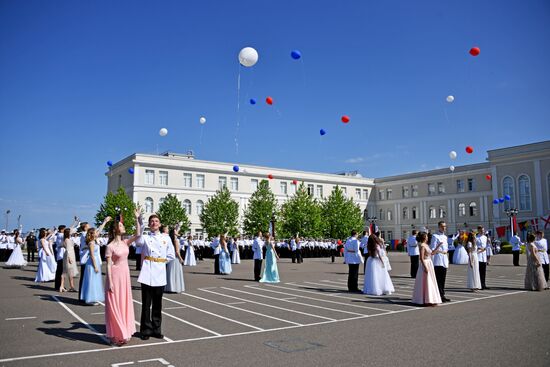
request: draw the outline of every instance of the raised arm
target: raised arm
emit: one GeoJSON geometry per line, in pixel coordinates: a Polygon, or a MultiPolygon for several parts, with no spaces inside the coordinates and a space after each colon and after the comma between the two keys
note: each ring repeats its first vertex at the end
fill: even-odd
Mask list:
{"type": "Polygon", "coordinates": [[[136,231],[134,235],[125,241],[126,245],[129,246],[139,238],[142,234],[143,227],[142,225],[141,208],[137,204],[135,211],[134,211],[136,223],[136,231]]]}
{"type": "Polygon", "coordinates": [[[110,215],[109,217],[108,215],[104,220],[100,227],[95,230],[95,233],[96,237],[102,232],[105,226],[111,219],[110,215]]]}
{"type": "Polygon", "coordinates": [[[74,220],[70,228],[70,234],[72,234],[76,233],[77,227],[79,226],[80,222],[77,216],[74,216],[74,220]]]}

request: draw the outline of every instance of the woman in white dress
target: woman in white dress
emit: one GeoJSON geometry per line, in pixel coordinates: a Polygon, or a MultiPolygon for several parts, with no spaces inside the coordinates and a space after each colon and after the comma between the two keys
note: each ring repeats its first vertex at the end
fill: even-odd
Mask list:
{"type": "Polygon", "coordinates": [[[234,264],[240,264],[240,258],[238,242],[237,240],[233,239],[234,240],[230,243],[231,259],[231,263],[234,264]]]}
{"type": "Polygon", "coordinates": [[[11,268],[19,268],[23,267],[27,265],[27,263],[24,258],[21,247],[23,243],[23,241],[20,237],[19,229],[14,231],[13,239],[14,243],[14,247],[13,251],[8,260],[5,264],[6,267],[11,268]]]}
{"type": "Polygon", "coordinates": [[[453,264],[458,265],[467,265],[470,263],[468,253],[466,250],[465,246],[467,246],[468,242],[468,237],[465,233],[461,233],[458,238],[458,243],[455,249],[455,251],[453,257],[453,264]]]}
{"type": "Polygon", "coordinates": [[[186,249],[185,256],[184,265],[187,266],[196,266],[196,260],[194,248],[191,235],[190,234],[185,242],[185,245],[186,249]]]}
{"type": "Polygon", "coordinates": [[[471,289],[473,293],[482,288],[481,283],[479,270],[478,253],[477,248],[476,239],[473,233],[469,233],[467,236],[467,249],[469,260],[468,264],[467,277],[467,288],[471,289]]]}
{"type": "Polygon", "coordinates": [[[57,264],[55,259],[55,255],[53,255],[53,250],[51,242],[57,232],[58,231],[50,232],[46,232],[47,229],[41,228],[39,232],[38,251],[39,262],[35,282],[46,282],[53,281],[55,277],[56,268],[57,264]]]}
{"type": "Polygon", "coordinates": [[[384,245],[380,238],[375,235],[370,235],[368,239],[367,246],[369,254],[366,267],[364,281],[363,293],[366,294],[379,296],[382,295],[389,295],[395,291],[383,259],[380,255],[382,246],[384,245]]]}

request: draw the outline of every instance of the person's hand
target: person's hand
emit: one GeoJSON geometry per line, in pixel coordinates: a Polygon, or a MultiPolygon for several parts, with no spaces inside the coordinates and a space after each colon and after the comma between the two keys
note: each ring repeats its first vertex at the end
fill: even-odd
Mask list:
{"type": "Polygon", "coordinates": [[[109,284],[108,291],[112,293],[114,292],[114,288],[112,284],[111,283],[110,281],[109,284]]]}
{"type": "Polygon", "coordinates": [[[71,258],[68,258],[68,263],[71,264],[72,264],[72,262],[71,258]]]}
{"type": "Polygon", "coordinates": [[[112,218],[111,216],[107,216],[104,220],[104,223],[108,223],[112,218]]]}
{"type": "Polygon", "coordinates": [[[94,267],[95,274],[96,273],[100,272],[99,271],[97,267],[94,267]]]}
{"type": "Polygon", "coordinates": [[[428,269],[424,267],[424,269],[423,267],[424,273],[428,274],[428,269]]]}
{"type": "Polygon", "coordinates": [[[178,259],[181,265],[182,264],[183,266],[184,261],[182,257],[180,256],[179,255],[178,259]]]}
{"type": "Polygon", "coordinates": [[[141,207],[138,205],[136,205],[134,212],[136,218],[139,218],[141,215],[141,207]]]}

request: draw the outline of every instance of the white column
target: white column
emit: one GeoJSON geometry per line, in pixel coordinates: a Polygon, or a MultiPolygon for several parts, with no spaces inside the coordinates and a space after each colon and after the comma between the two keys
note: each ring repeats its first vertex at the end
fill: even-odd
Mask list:
{"type": "Polygon", "coordinates": [[[535,178],[534,176],[535,190],[535,198],[536,210],[537,216],[543,216],[543,204],[542,183],[543,181],[541,175],[541,169],[540,160],[534,160],[534,170],[535,178]]]}

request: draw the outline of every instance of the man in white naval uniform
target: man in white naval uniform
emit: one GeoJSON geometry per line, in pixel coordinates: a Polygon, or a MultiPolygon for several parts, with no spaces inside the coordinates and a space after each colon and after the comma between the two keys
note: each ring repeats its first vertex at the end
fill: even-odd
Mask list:
{"type": "Polygon", "coordinates": [[[358,287],[358,283],[359,265],[364,261],[360,252],[360,242],[357,238],[357,232],[354,230],[352,230],[350,239],[349,237],[344,246],[344,254],[345,262],[348,266],[349,270],[348,279],[347,283],[349,292],[360,292],[360,289],[358,287]]]}
{"type": "Polygon", "coordinates": [[[476,239],[477,253],[479,265],[479,272],[482,290],[487,289],[486,284],[486,279],[487,257],[487,237],[484,233],[484,229],[482,226],[478,226],[477,231],[478,229],[478,234],[476,235],[476,239]]]}
{"type": "Polygon", "coordinates": [[[416,240],[417,230],[413,230],[412,235],[408,237],[407,242],[407,251],[410,258],[410,277],[415,278],[418,270],[419,262],[419,250],[418,245],[416,240]]]}
{"type": "Polygon", "coordinates": [[[549,263],[548,246],[547,241],[544,237],[544,232],[539,230],[535,231],[536,237],[535,245],[537,248],[544,274],[547,285],[549,278],[549,263]]]}
{"type": "Polygon", "coordinates": [[[219,258],[221,251],[220,236],[216,236],[213,240],[210,245],[213,251],[214,263],[214,274],[220,274],[219,259],[219,258]]]}
{"type": "Polygon", "coordinates": [[[433,234],[430,246],[432,250],[434,269],[439,290],[440,295],[443,302],[448,302],[451,300],[447,298],[446,299],[444,291],[447,269],[449,265],[448,254],[448,246],[447,237],[445,234],[446,224],[443,220],[438,223],[438,233],[433,234]]]}
{"type": "MultiPolygon", "coordinates": [[[[161,339],[164,338],[161,331],[162,313],[162,300],[165,286],[167,282],[166,273],[166,263],[175,259],[174,247],[169,236],[160,232],[161,223],[159,218],[156,214],[152,214],[149,218],[149,224],[150,234],[144,235],[142,232],[136,241],[136,246],[141,247],[143,260],[142,267],[137,281],[141,284],[142,306],[140,332],[142,340],[147,340],[151,336],[161,339]]],[[[141,217],[138,218],[141,224],[141,217]]]]}
{"type": "Polygon", "coordinates": [[[263,252],[264,242],[262,239],[262,233],[263,232],[259,231],[256,238],[254,240],[252,247],[254,263],[254,280],[258,282],[261,278],[261,270],[263,258],[263,252]]]}
{"type": "Polygon", "coordinates": [[[293,237],[290,242],[290,246],[292,263],[295,263],[296,261],[296,255],[297,247],[296,240],[297,242],[297,237],[293,237]]]}

